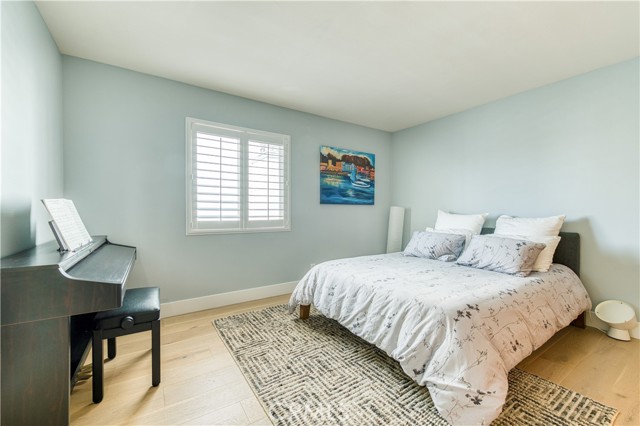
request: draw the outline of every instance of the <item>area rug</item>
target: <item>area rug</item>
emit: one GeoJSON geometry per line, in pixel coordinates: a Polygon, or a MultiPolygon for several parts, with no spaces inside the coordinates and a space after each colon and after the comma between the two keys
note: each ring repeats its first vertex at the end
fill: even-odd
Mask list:
{"type": "MultiPolygon", "coordinates": [[[[288,313],[285,304],[253,312],[236,315],[212,321],[275,425],[444,425],[448,424],[437,412],[426,388],[419,386],[404,374],[399,364],[380,350],[354,335],[334,321],[323,316],[312,309],[310,319],[303,321],[288,313]]],[[[618,411],[518,368],[509,373],[509,391],[502,414],[491,424],[496,426],[533,425],[611,425],[618,411]]]]}

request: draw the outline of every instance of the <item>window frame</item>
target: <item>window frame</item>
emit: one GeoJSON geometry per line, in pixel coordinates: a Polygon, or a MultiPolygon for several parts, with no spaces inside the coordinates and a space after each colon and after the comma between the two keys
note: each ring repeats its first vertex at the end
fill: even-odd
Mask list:
{"type": "Polygon", "coordinates": [[[230,234],[243,233],[286,232],[291,230],[290,203],[290,135],[281,134],[204,120],[186,116],[185,125],[186,149],[186,235],[230,234]],[[210,131],[214,135],[219,131],[218,135],[227,137],[231,134],[240,139],[240,218],[237,226],[230,226],[231,223],[217,222],[197,221],[195,203],[197,199],[197,194],[195,182],[196,161],[195,156],[195,148],[198,130],[210,131]],[[270,221],[249,221],[249,189],[248,185],[249,167],[249,159],[248,146],[250,141],[283,146],[284,155],[282,192],[284,197],[284,203],[282,224],[275,226],[263,226],[270,221]],[[249,222],[255,222],[252,227],[249,222]]]}

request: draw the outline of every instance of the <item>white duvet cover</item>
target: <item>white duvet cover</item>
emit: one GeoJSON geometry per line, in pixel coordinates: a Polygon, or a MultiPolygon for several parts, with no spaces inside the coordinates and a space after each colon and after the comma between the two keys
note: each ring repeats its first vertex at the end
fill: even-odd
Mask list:
{"type": "Polygon", "coordinates": [[[500,414],[506,396],[508,371],[581,313],[591,307],[591,301],[579,278],[566,266],[554,264],[547,273],[535,272],[525,278],[461,266],[452,263],[405,256],[398,253],[334,260],[313,267],[299,283],[291,296],[289,308],[292,313],[298,305],[312,304],[325,316],[336,320],[352,332],[383,350],[399,362],[405,372],[419,384],[427,387],[438,411],[446,420],[455,425],[488,424],[500,414]]]}

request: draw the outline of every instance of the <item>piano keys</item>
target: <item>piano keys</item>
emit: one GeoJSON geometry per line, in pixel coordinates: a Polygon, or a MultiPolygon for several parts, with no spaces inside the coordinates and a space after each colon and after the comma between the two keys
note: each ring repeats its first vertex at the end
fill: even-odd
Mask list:
{"type": "Polygon", "coordinates": [[[1,271],[1,423],[9,425],[63,425],[69,423],[69,394],[78,371],[87,355],[91,336],[90,325],[95,312],[121,307],[126,287],[126,281],[136,259],[136,248],[110,243],[105,236],[93,237],[93,242],[77,251],[60,253],[55,242],[47,243],[2,259],[0,263],[1,271]]]}

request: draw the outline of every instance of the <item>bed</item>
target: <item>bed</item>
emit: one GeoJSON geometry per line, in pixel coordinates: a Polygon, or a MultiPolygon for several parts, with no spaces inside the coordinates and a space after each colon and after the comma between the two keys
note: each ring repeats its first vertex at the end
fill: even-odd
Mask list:
{"type": "MultiPolygon", "coordinates": [[[[557,332],[576,320],[584,324],[584,312],[591,308],[591,301],[579,278],[579,234],[563,232],[549,272],[533,272],[527,278],[458,265],[454,262],[445,262],[405,256],[399,253],[333,260],[314,266],[300,281],[291,296],[288,309],[293,313],[299,305],[301,318],[307,318],[310,304],[325,316],[336,320],[353,333],[378,347],[399,362],[405,373],[420,385],[426,386],[441,416],[454,425],[488,424],[500,414],[508,388],[507,375],[509,371],[557,332]]],[[[492,233],[491,229],[484,228],[482,233],[492,233]]]]}

